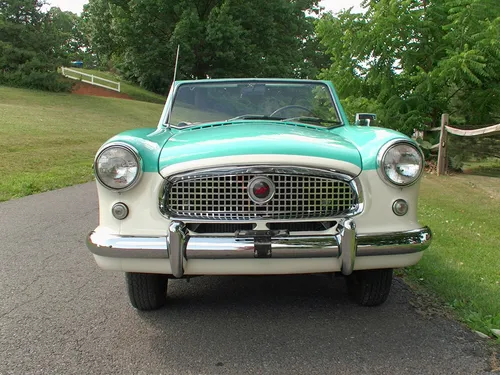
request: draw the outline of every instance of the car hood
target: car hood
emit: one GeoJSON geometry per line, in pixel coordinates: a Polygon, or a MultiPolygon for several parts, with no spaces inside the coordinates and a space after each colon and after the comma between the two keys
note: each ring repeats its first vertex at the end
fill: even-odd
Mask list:
{"type": "MultiPolygon", "coordinates": [[[[160,173],[165,168],[175,164],[208,158],[263,154],[297,155],[326,158],[350,163],[362,169],[362,162],[358,149],[350,142],[344,138],[326,129],[304,126],[296,124],[269,122],[247,121],[228,124],[214,124],[177,131],[165,144],[159,155],[159,167],[160,173]]],[[[336,165],[332,163],[332,169],[336,165]]]]}

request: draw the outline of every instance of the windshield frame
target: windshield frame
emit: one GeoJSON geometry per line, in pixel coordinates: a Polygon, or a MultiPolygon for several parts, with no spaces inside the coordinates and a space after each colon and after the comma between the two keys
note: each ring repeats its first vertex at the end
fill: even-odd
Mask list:
{"type": "MultiPolygon", "coordinates": [[[[184,85],[190,84],[205,85],[221,83],[234,84],[252,84],[259,83],[268,84],[285,83],[295,84],[322,85],[326,87],[329,93],[336,115],[339,120],[339,124],[332,124],[332,126],[325,126],[299,121],[287,121],[290,122],[316,127],[323,129],[327,129],[340,127],[346,124],[343,113],[339,107],[338,99],[331,86],[324,81],[318,80],[296,79],[276,79],[249,78],[245,79],[213,79],[199,80],[179,81],[175,82],[167,98],[163,112],[159,122],[159,127],[180,130],[188,129],[210,123],[217,123],[234,122],[232,121],[209,121],[202,123],[193,124],[188,126],[177,126],[169,123],[172,110],[179,88],[184,85]]],[[[278,122],[287,123],[277,119],[275,120],[255,120],[249,119],[236,121],[251,121],[278,122]]]]}

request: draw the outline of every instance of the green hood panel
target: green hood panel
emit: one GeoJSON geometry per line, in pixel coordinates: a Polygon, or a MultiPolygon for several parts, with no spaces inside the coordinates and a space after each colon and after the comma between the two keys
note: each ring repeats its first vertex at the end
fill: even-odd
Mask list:
{"type": "Polygon", "coordinates": [[[242,121],[237,123],[215,126],[194,128],[179,131],[168,140],[160,154],[159,163],[160,171],[164,168],[173,164],[208,158],[252,154],[269,154],[298,155],[327,158],[344,161],[362,168],[361,157],[356,147],[344,138],[325,129],[320,129],[273,122],[242,121]]]}
{"type": "Polygon", "coordinates": [[[395,130],[373,127],[343,126],[332,130],[294,125],[289,123],[271,122],[242,121],[235,123],[222,125],[218,124],[182,130],[157,129],[153,128],[141,128],[120,133],[106,142],[124,142],[136,148],[143,160],[143,172],[158,172],[165,167],[178,163],[207,158],[251,154],[279,154],[298,155],[329,158],[333,160],[339,160],[353,164],[364,170],[372,170],[377,168],[377,156],[379,151],[386,143],[395,139],[412,140],[395,130]]]}

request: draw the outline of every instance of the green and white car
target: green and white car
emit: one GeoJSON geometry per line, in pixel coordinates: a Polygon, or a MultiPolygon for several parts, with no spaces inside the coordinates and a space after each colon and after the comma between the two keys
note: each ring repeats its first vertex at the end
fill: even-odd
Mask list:
{"type": "Polygon", "coordinates": [[[431,241],[431,231],[417,222],[417,198],[423,167],[423,155],[415,142],[401,133],[388,129],[350,124],[341,106],[332,84],[326,81],[283,79],[214,79],[174,82],[157,127],[127,131],[110,139],[98,150],[94,164],[99,200],[99,226],[88,235],[87,244],[99,267],[106,270],[125,272],[131,304],[139,310],[155,309],[165,305],[168,279],[205,275],[266,275],[320,273],[345,275],[348,293],[361,305],[377,305],[386,301],[391,286],[393,269],[416,264],[431,241]]]}

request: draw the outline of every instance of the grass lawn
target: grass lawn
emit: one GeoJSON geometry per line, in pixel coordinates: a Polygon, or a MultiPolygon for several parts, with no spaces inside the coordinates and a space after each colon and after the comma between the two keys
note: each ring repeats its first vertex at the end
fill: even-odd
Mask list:
{"type": "Polygon", "coordinates": [[[92,177],[91,165],[95,154],[104,141],[121,131],[139,127],[156,127],[162,111],[162,105],[129,100],[65,94],[58,94],[0,86],[0,177],[0,201],[90,181],[92,177]]]}
{"type": "Polygon", "coordinates": [[[463,167],[464,172],[468,174],[479,175],[493,177],[500,177],[500,159],[496,158],[487,159],[470,162],[465,163],[463,167]]]}
{"type": "MultiPolygon", "coordinates": [[[[488,177],[475,175],[459,174],[459,175],[439,177],[432,175],[426,175],[422,184],[419,210],[421,223],[431,227],[434,236],[433,243],[419,264],[405,271],[410,282],[424,287],[435,294],[455,311],[459,319],[474,329],[492,336],[491,328],[500,329],[500,178],[488,177]]],[[[500,338],[495,341],[500,344],[500,338]]]]}
{"type": "MultiPolygon", "coordinates": [[[[164,104],[166,100],[166,96],[159,95],[155,93],[146,90],[137,85],[124,81],[121,77],[110,72],[105,72],[97,70],[82,69],[71,67],[70,69],[89,74],[106,79],[119,82],[121,83],[121,92],[127,94],[132,98],[136,100],[150,102],[160,104],[164,104]]],[[[82,76],[72,72],[67,72],[67,74],[73,77],[81,78],[82,76]]],[[[95,82],[101,83],[97,80],[95,82]]],[[[87,76],[86,79],[90,79],[87,76]]],[[[102,83],[107,84],[108,83],[102,82],[102,83]]]]}

